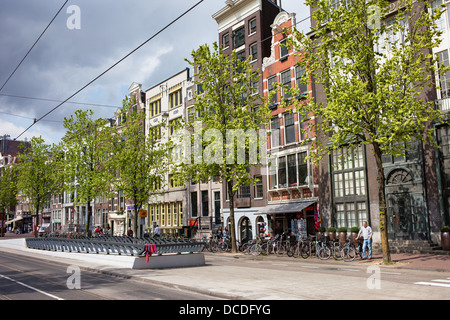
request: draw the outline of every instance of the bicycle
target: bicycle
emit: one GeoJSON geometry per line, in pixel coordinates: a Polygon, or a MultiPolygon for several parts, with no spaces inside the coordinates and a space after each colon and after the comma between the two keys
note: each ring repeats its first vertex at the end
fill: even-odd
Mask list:
{"type": "Polygon", "coordinates": [[[344,261],[347,262],[353,261],[356,257],[358,254],[362,259],[362,245],[360,241],[352,241],[351,239],[347,239],[346,241],[346,245],[341,249],[341,256],[344,261]]]}
{"type": "Polygon", "coordinates": [[[322,260],[326,260],[330,258],[331,256],[331,249],[326,245],[326,241],[325,241],[309,238],[304,241],[303,240],[302,246],[300,251],[300,255],[305,259],[309,257],[310,256],[314,255],[320,259],[322,260]]]}

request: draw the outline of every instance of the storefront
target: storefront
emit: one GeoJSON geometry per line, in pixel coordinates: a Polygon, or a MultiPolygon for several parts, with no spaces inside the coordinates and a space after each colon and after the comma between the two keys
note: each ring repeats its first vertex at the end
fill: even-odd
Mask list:
{"type": "MultiPolygon", "coordinates": [[[[235,220],[236,233],[236,237],[238,241],[244,243],[252,239],[255,239],[260,236],[269,236],[269,229],[267,228],[269,223],[268,219],[268,215],[264,213],[259,212],[265,208],[259,207],[255,207],[253,208],[235,208],[234,214],[235,220]]],[[[230,224],[231,224],[230,217],[230,213],[229,209],[224,209],[223,214],[224,219],[225,223],[224,228],[226,227],[231,231],[230,224]]]]}
{"type": "Polygon", "coordinates": [[[311,200],[307,201],[270,204],[258,212],[258,214],[266,214],[268,222],[267,228],[269,231],[271,236],[284,234],[283,233],[297,237],[304,237],[308,235],[315,234],[318,223],[319,216],[318,213],[317,200],[311,200]]]}

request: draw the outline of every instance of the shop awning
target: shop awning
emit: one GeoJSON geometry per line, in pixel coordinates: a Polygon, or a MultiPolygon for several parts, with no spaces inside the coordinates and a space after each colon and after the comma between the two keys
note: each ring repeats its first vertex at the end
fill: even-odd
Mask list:
{"type": "Polygon", "coordinates": [[[24,218],[21,216],[19,216],[15,218],[6,222],[5,224],[8,224],[22,220],[24,218]]]}
{"type": "Polygon", "coordinates": [[[288,213],[299,212],[304,209],[318,201],[316,200],[312,201],[309,201],[299,202],[280,204],[269,204],[264,208],[257,212],[257,214],[266,213],[264,214],[284,213],[288,213]]]}

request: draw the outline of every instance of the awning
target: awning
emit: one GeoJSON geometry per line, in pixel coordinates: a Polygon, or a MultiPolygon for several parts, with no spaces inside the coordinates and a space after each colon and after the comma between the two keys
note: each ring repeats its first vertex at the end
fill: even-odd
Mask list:
{"type": "Polygon", "coordinates": [[[8,224],[22,220],[24,218],[21,216],[19,216],[15,218],[6,222],[5,224],[8,224]]]}
{"type": "Polygon", "coordinates": [[[282,204],[269,204],[264,208],[257,212],[257,214],[266,213],[264,214],[284,213],[288,213],[299,212],[304,209],[318,201],[316,200],[313,201],[295,202],[294,202],[282,204]]]}

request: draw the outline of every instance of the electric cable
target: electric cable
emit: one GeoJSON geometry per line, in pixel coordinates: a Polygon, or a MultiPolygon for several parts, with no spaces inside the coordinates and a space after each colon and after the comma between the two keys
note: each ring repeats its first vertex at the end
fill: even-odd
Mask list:
{"type": "Polygon", "coordinates": [[[161,29],[133,50],[111,66],[99,75],[85,85],[55,107],[38,119],[37,119],[28,127],[13,140],[16,140],[26,132],[38,122],[53,112],[69,100],[75,96],[89,86],[108,72],[122,62],[131,55],[142,47],[179,20],[195,8],[205,0],[201,0],[184,12],[179,16],[161,29]]]}

